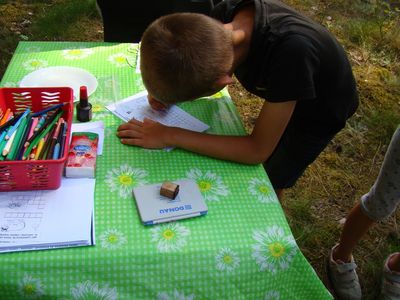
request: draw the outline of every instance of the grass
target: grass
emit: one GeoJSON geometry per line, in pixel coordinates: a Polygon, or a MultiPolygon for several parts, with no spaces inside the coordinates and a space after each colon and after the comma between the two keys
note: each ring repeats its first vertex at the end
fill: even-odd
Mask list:
{"type": "MultiPolygon", "coordinates": [[[[350,210],[369,189],[375,180],[392,134],[400,122],[400,30],[399,1],[365,0],[338,0],[334,1],[322,0],[285,0],[290,4],[325,26],[334,33],[346,49],[356,77],[360,98],[360,106],[357,112],[349,121],[345,129],[340,132],[321,155],[306,171],[295,187],[288,191],[282,204],[296,240],[303,252],[322,280],[326,280],[324,272],[324,261],[329,250],[337,241],[341,232],[342,222],[350,210]]],[[[19,40],[23,39],[36,40],[74,40],[91,41],[102,40],[101,20],[95,8],[95,0],[26,0],[8,1],[0,0],[0,77],[2,76],[19,40]]],[[[365,299],[375,299],[379,290],[382,264],[388,254],[400,249],[398,225],[400,213],[395,213],[392,217],[377,224],[370,230],[359,244],[354,254],[358,265],[365,299]]],[[[237,82],[229,88],[232,98],[235,102],[248,132],[251,131],[263,101],[244,91],[237,82]]]]}

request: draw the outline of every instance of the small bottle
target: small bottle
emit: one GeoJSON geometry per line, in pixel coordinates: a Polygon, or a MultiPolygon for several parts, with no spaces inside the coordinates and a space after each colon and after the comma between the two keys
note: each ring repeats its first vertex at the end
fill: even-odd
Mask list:
{"type": "Polygon", "coordinates": [[[81,122],[86,122],[91,120],[92,118],[92,105],[89,103],[88,98],[87,90],[86,86],[81,86],[80,89],[80,97],[79,101],[76,106],[77,112],[77,119],[81,122]]]}

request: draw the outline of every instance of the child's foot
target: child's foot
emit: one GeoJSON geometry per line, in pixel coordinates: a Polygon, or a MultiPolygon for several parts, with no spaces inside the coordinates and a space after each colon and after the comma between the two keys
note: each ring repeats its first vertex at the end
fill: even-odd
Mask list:
{"type": "Polygon", "coordinates": [[[400,299],[400,273],[395,271],[392,271],[389,267],[389,260],[396,255],[400,255],[399,251],[390,255],[386,260],[384,264],[383,271],[383,277],[381,295],[383,300],[389,300],[400,299]]]}
{"type": "Polygon", "coordinates": [[[333,252],[337,245],[332,248],[329,255],[329,258],[326,265],[327,270],[327,274],[331,284],[335,292],[339,299],[345,300],[352,300],[361,299],[361,289],[356,271],[357,266],[354,261],[353,257],[351,257],[351,262],[347,263],[342,261],[333,259],[333,252]]]}

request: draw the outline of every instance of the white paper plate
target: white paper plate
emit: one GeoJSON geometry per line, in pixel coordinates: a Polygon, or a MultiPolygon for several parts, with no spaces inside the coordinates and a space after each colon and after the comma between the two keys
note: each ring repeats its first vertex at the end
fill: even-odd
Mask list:
{"type": "Polygon", "coordinates": [[[74,92],[74,98],[76,101],[79,97],[80,86],[87,86],[88,95],[91,95],[96,89],[98,85],[98,82],[95,76],[83,69],[74,67],[60,66],[56,66],[52,67],[44,68],[35,71],[27,75],[22,79],[20,83],[20,87],[71,87],[74,92]]]}

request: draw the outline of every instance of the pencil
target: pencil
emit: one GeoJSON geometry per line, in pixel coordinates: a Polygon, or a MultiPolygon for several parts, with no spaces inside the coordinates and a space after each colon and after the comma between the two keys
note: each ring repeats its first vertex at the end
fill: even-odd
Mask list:
{"type": "Polygon", "coordinates": [[[18,118],[17,114],[16,116],[11,116],[7,122],[6,122],[2,125],[0,125],[0,130],[6,129],[11,126],[15,124],[18,119],[18,118]]]}
{"type": "Polygon", "coordinates": [[[28,122],[26,127],[27,129],[24,133],[21,139],[21,141],[17,150],[15,160],[21,160],[24,150],[24,143],[28,137],[29,131],[32,125],[33,120],[31,117],[28,122]]]}
{"type": "Polygon", "coordinates": [[[53,134],[52,139],[50,145],[49,152],[48,152],[46,157],[47,159],[51,159],[53,157],[54,149],[55,146],[57,142],[58,137],[60,130],[61,122],[63,122],[63,120],[64,119],[60,118],[56,126],[56,128],[53,134]]]}
{"type": "Polygon", "coordinates": [[[49,124],[53,122],[56,117],[60,115],[62,112],[61,108],[57,108],[53,115],[47,117],[43,125],[43,126],[40,127],[38,131],[34,132],[34,134],[29,138],[25,144],[25,147],[29,147],[30,143],[35,140],[37,136],[41,135],[42,132],[47,128],[49,124]]]}
{"type": "Polygon", "coordinates": [[[6,159],[9,160],[14,160],[17,154],[17,151],[21,143],[23,144],[24,140],[23,142],[22,138],[26,130],[30,129],[28,128],[27,127],[28,120],[25,116],[20,124],[18,128],[15,132],[15,136],[14,141],[13,141],[8,154],[7,155],[6,159]]]}
{"type": "Polygon", "coordinates": [[[42,110],[42,111],[37,112],[33,114],[33,117],[36,117],[44,114],[50,111],[55,110],[59,108],[60,108],[66,104],[68,103],[60,103],[42,110]]]}
{"type": "Polygon", "coordinates": [[[17,122],[13,125],[7,133],[6,135],[6,139],[9,139],[11,135],[15,132],[21,123],[24,118],[29,114],[30,110],[30,108],[27,108],[24,113],[19,117],[17,122]]]}
{"type": "Polygon", "coordinates": [[[54,128],[46,135],[44,145],[42,150],[40,154],[39,155],[39,159],[46,159],[46,156],[50,145],[51,139],[51,137],[54,132],[55,128],[54,128]]]}
{"type": "Polygon", "coordinates": [[[10,108],[8,108],[2,118],[1,117],[0,125],[2,125],[6,122],[8,121],[9,117],[9,116],[11,112],[10,108]]]}
{"type": "MultiPolygon", "coordinates": [[[[40,130],[40,132],[28,145],[26,150],[25,151],[22,159],[25,160],[30,153],[33,148],[34,147],[39,143],[40,139],[46,135],[53,127],[54,125],[58,120],[61,116],[63,112],[61,110],[53,119],[49,125],[43,130],[40,130]]],[[[33,137],[36,135],[34,134],[32,137],[33,137]]],[[[44,127],[45,126],[41,127],[44,128],[44,127]]],[[[39,132],[38,130],[37,134],[39,132]]]]}
{"type": "Polygon", "coordinates": [[[39,121],[40,120],[36,117],[32,117],[32,122],[30,126],[28,134],[28,138],[30,138],[33,134],[36,127],[39,121]]]}
{"type": "Polygon", "coordinates": [[[57,143],[56,144],[54,147],[54,149],[52,159],[58,159],[60,150],[60,145],[61,144],[57,143]]]}
{"type": "Polygon", "coordinates": [[[39,159],[40,154],[43,149],[44,144],[45,140],[45,138],[42,138],[39,142],[36,152],[34,159],[36,160],[39,159]]]}
{"type": "Polygon", "coordinates": [[[34,131],[38,131],[43,125],[46,119],[47,115],[45,114],[42,116],[41,116],[38,122],[35,126],[34,131]]]}
{"type": "Polygon", "coordinates": [[[16,131],[14,131],[10,138],[7,140],[5,141],[7,141],[3,150],[2,153],[3,156],[7,156],[7,155],[9,152],[14,140],[16,135],[16,131]]]}
{"type": "Polygon", "coordinates": [[[61,158],[63,157],[65,141],[66,139],[67,128],[67,124],[65,121],[62,125],[62,128],[60,130],[61,133],[59,143],[60,143],[60,147],[59,158],[61,158]]]}

